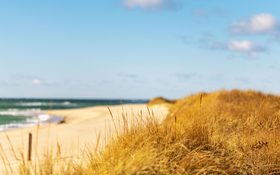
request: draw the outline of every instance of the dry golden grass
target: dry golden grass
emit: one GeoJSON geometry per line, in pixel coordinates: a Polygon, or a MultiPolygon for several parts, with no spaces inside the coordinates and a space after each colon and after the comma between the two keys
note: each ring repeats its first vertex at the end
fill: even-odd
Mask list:
{"type": "MultiPolygon", "coordinates": [[[[72,160],[62,161],[49,155],[47,156],[45,161],[39,162],[37,174],[44,175],[50,174],[81,175],[86,175],[99,174],[103,175],[124,174],[160,174],[164,175],[171,174],[248,174],[256,175],[271,174],[280,174],[280,97],[271,95],[266,95],[259,92],[234,90],[232,91],[221,91],[213,93],[202,93],[190,96],[179,100],[171,107],[169,117],[161,124],[154,120],[153,113],[148,120],[139,120],[130,127],[124,127],[123,132],[113,139],[103,151],[99,152],[90,149],[83,153],[84,159],[82,162],[76,162],[72,160]]],[[[22,162],[21,174],[28,175],[34,173],[34,167],[22,162]]],[[[125,122],[123,126],[129,126],[125,122]]]]}
{"type": "Polygon", "coordinates": [[[148,106],[156,105],[163,104],[168,105],[172,105],[177,101],[173,100],[170,100],[163,97],[159,97],[152,99],[148,102],[148,106]]]}

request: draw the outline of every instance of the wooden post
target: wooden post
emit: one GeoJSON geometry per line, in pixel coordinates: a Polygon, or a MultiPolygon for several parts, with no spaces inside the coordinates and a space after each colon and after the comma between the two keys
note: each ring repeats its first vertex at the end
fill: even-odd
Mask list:
{"type": "Polygon", "coordinates": [[[29,133],[28,142],[28,161],[31,161],[32,151],[32,133],[29,133]]]}

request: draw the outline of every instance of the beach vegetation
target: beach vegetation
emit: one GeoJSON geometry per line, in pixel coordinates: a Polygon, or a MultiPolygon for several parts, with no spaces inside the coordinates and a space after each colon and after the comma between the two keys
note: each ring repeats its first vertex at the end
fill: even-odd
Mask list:
{"type": "MultiPolygon", "coordinates": [[[[37,162],[26,162],[24,157],[20,158],[19,174],[28,175],[32,174],[47,175],[91,175],[95,174],[106,175],[117,175],[128,174],[135,175],[140,174],[155,175],[159,174],[163,175],[204,174],[249,174],[253,175],[274,174],[280,174],[280,98],[279,96],[253,91],[242,91],[238,90],[226,91],[223,90],[211,93],[198,93],[178,100],[170,106],[170,112],[166,119],[162,122],[157,121],[152,111],[147,119],[140,118],[129,125],[127,120],[122,121],[123,130],[109,140],[105,149],[98,149],[98,142],[96,148],[90,148],[85,151],[81,152],[80,159],[65,159],[61,158],[59,152],[46,155],[44,159],[37,162]]],[[[7,165],[7,173],[10,173],[11,168],[7,165]]],[[[4,162],[5,162],[5,156],[1,155],[4,162]]]]}

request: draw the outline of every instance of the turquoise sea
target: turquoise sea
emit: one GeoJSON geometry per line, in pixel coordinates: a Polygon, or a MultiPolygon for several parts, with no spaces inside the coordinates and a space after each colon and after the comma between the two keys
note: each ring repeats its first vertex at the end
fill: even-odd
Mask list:
{"type": "Polygon", "coordinates": [[[0,131],[3,131],[9,129],[21,127],[26,127],[34,125],[39,121],[40,123],[57,122],[61,119],[59,116],[52,116],[44,114],[44,110],[59,109],[70,109],[88,107],[95,106],[110,105],[129,104],[134,103],[132,104],[146,103],[146,100],[103,100],[93,99],[95,100],[87,99],[0,99],[0,131]]]}

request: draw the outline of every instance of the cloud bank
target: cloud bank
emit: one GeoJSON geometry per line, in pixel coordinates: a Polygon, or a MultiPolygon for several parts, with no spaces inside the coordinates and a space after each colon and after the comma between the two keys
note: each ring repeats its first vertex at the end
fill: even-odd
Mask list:
{"type": "MultiPolygon", "coordinates": [[[[231,35],[229,35],[229,39],[222,41],[216,39],[213,34],[209,33],[203,34],[201,38],[197,40],[199,47],[210,50],[215,50],[224,51],[232,53],[242,54],[251,57],[257,57],[261,54],[269,50],[270,45],[266,43],[274,41],[280,41],[280,30],[279,21],[276,17],[269,13],[262,13],[244,19],[235,21],[229,26],[229,30],[231,35]],[[264,40],[255,40],[259,37],[265,37],[263,38],[269,37],[265,44],[264,40]],[[246,38],[244,37],[252,37],[254,34],[254,40],[246,38]],[[243,39],[240,39],[240,35],[242,35],[243,39]],[[238,36],[238,38],[234,37],[238,36]]],[[[200,15],[207,15],[203,11],[197,14],[200,15]]]]}
{"type": "Polygon", "coordinates": [[[272,33],[278,30],[278,22],[277,18],[272,15],[268,13],[263,13],[250,17],[252,18],[240,20],[233,23],[230,27],[230,33],[233,34],[240,34],[244,35],[249,34],[265,34],[272,33]]]}
{"type": "Polygon", "coordinates": [[[221,41],[217,40],[215,36],[210,34],[205,34],[197,41],[199,46],[204,49],[210,50],[214,50],[223,51],[234,53],[241,54],[251,57],[256,57],[261,53],[266,52],[268,49],[262,45],[253,41],[244,39],[242,40],[233,39],[228,41],[221,41]]]}

